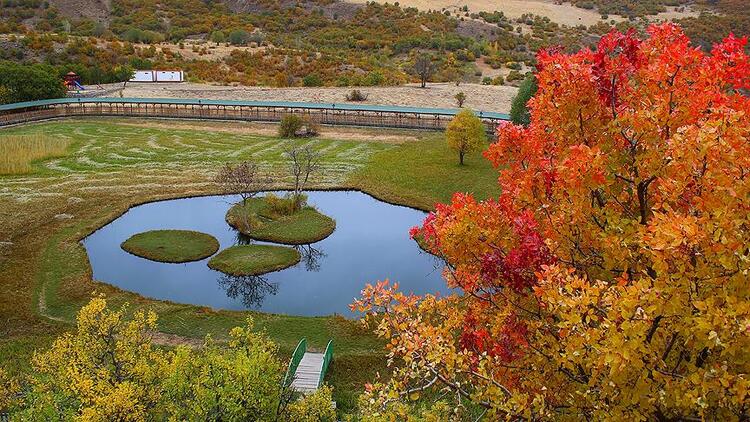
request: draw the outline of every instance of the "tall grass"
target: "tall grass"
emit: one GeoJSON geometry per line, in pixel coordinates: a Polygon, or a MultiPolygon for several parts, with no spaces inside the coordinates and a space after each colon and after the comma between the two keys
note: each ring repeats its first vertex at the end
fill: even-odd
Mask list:
{"type": "Polygon", "coordinates": [[[29,135],[25,136],[0,136],[0,175],[13,175],[29,173],[33,170],[32,162],[39,160],[64,156],[67,148],[69,144],[69,140],[57,139],[43,135],[29,135]]]}

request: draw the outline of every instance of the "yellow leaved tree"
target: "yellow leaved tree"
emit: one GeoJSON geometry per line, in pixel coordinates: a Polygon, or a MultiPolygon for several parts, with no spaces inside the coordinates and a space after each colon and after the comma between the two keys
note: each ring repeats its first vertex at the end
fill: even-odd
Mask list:
{"type": "Polygon", "coordinates": [[[78,313],[76,330],[57,338],[49,350],[34,355],[33,362],[34,372],[20,385],[0,372],[0,410],[9,409],[12,420],[146,421],[159,420],[270,421],[295,419],[315,422],[335,419],[335,413],[331,408],[331,390],[327,388],[297,401],[295,395],[280,388],[284,367],[279,359],[277,346],[262,334],[254,331],[251,319],[245,327],[232,328],[227,344],[217,343],[208,338],[201,348],[181,346],[171,350],[154,346],[152,341],[157,319],[155,313],[139,311],[130,316],[125,305],[118,310],[109,310],[104,297],[96,297],[78,313]]]}
{"type": "Polygon", "coordinates": [[[465,109],[456,114],[447,127],[446,132],[446,139],[449,147],[459,153],[459,162],[463,166],[465,155],[472,152],[479,151],[484,145],[486,139],[485,128],[481,121],[471,110],[465,109]]]}

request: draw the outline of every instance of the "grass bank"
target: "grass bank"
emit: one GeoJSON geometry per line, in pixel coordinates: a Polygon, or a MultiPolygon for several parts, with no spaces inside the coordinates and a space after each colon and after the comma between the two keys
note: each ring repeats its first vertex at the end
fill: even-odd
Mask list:
{"type": "Polygon", "coordinates": [[[426,210],[433,210],[436,202],[449,202],[455,192],[473,193],[477,198],[484,199],[498,194],[497,173],[490,163],[479,153],[468,154],[465,158],[465,165],[459,165],[457,153],[449,149],[442,134],[429,133],[423,140],[407,143],[374,155],[368,164],[352,174],[349,183],[383,200],[426,210]]]}

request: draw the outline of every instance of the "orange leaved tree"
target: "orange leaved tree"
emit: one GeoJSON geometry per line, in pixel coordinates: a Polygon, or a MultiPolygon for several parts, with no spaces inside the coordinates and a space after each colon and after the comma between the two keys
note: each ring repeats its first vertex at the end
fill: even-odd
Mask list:
{"type": "Polygon", "coordinates": [[[748,420],[750,416],[750,162],[750,101],[741,91],[750,88],[750,60],[745,52],[746,40],[730,36],[707,54],[692,46],[678,25],[650,26],[646,40],[614,31],[602,39],[595,51],[583,50],[571,56],[552,49],[538,53],[538,94],[530,101],[531,126],[503,125],[485,155],[498,169],[502,193],[497,199],[479,202],[467,194],[456,194],[450,204],[439,206],[413,234],[448,263],[444,278],[462,293],[446,297],[404,295],[386,282],[367,287],[353,308],[376,314],[377,332],[387,339],[395,374],[388,383],[372,385],[364,403],[375,413],[403,412],[409,398],[428,395],[452,403],[459,414],[484,414],[493,418],[619,420],[748,420]]]}

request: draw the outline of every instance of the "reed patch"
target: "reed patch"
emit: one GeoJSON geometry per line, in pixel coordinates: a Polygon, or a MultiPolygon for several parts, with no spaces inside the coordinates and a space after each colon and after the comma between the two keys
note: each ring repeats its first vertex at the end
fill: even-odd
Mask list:
{"type": "Polygon", "coordinates": [[[53,138],[45,135],[16,135],[12,136],[0,136],[0,175],[14,175],[31,173],[33,169],[32,163],[41,160],[61,157],[65,156],[70,141],[66,139],[53,138]]]}

